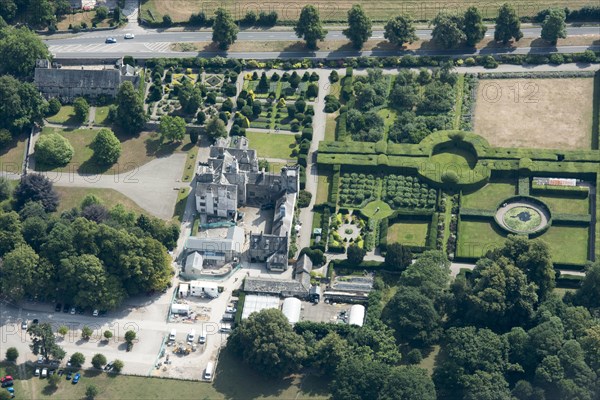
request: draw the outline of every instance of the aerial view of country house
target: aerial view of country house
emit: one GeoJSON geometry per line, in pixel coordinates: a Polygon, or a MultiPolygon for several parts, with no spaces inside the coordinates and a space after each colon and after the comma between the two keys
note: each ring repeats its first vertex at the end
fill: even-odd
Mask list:
{"type": "Polygon", "coordinates": [[[248,0],[0,0],[0,400],[600,400],[600,23],[599,0],[459,1],[361,0],[256,2],[248,0]]]}

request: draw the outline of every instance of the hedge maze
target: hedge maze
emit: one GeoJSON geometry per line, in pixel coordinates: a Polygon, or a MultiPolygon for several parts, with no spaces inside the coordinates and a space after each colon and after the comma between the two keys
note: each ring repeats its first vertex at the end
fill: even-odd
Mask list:
{"type": "MultiPolygon", "coordinates": [[[[547,208],[551,217],[546,227],[527,235],[548,242],[556,268],[582,270],[588,260],[595,260],[600,249],[596,187],[600,180],[600,153],[597,149],[600,127],[598,116],[600,109],[600,73],[594,75],[594,107],[592,139],[588,149],[534,149],[491,146],[485,138],[473,132],[453,130],[439,130],[428,133],[416,143],[401,140],[398,144],[391,135],[394,123],[384,137],[376,141],[354,141],[352,129],[347,123],[348,111],[355,106],[356,87],[348,83],[352,78],[352,71],[342,79],[342,102],[346,102],[346,110],[342,107],[338,123],[336,141],[321,141],[317,160],[321,168],[333,168],[328,206],[333,210],[340,206],[361,210],[376,201],[383,201],[392,208],[392,215],[380,218],[374,213],[362,213],[377,221],[376,245],[384,252],[387,245],[394,242],[405,244],[418,251],[430,248],[444,248],[455,260],[471,262],[502,243],[510,233],[495,221],[496,211],[510,199],[519,196],[547,208]],[[373,183],[360,183],[363,196],[352,194],[352,175],[373,183]],[[539,183],[545,178],[561,178],[574,180],[564,184],[539,183]]],[[[460,91],[454,91],[459,114],[454,114],[455,127],[463,129],[471,126],[473,105],[478,100],[467,97],[466,92],[475,93],[479,81],[471,75],[462,80],[460,91]]],[[[537,225],[517,208],[511,221],[516,226],[537,225]]],[[[399,77],[413,79],[406,72],[393,78],[390,84],[390,92],[396,87],[399,77]]],[[[534,80],[536,75],[527,74],[527,79],[534,80]]],[[[412,111],[418,114],[418,106],[414,105],[412,111]]],[[[520,125],[515,120],[514,129],[520,125]]],[[[455,113],[453,108],[447,115],[455,113]]],[[[402,118],[399,113],[396,121],[402,118]]]]}

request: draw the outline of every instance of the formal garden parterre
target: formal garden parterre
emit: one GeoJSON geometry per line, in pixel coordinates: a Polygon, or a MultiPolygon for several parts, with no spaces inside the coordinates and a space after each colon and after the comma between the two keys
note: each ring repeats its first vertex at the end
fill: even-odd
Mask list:
{"type": "MultiPolygon", "coordinates": [[[[516,233],[543,240],[549,245],[555,267],[580,270],[598,254],[595,187],[599,178],[598,129],[598,90],[600,78],[597,73],[565,73],[469,75],[447,79],[454,83],[452,94],[453,104],[443,115],[451,120],[449,129],[424,130],[413,144],[408,134],[400,141],[391,133],[395,124],[405,127],[412,124],[401,119],[401,113],[389,98],[373,108],[393,110],[394,123],[373,141],[358,126],[347,123],[348,114],[357,107],[358,92],[364,92],[365,88],[353,82],[378,82],[370,78],[377,75],[372,70],[357,81],[352,78],[354,74],[350,68],[342,79],[340,115],[337,119],[336,141],[320,142],[318,161],[321,169],[330,171],[332,177],[328,202],[323,207],[332,215],[338,207],[354,209],[375,226],[376,245],[383,251],[391,243],[402,243],[416,251],[441,248],[456,260],[473,261],[502,244],[508,235],[516,233]],[[526,82],[541,89],[550,81],[562,85],[566,82],[585,83],[594,87],[594,93],[589,89],[572,91],[565,93],[561,101],[586,102],[584,121],[575,127],[585,144],[554,149],[492,146],[478,130],[486,117],[478,114],[482,82],[496,83],[509,78],[521,86],[526,82]],[[391,212],[378,216],[372,212],[365,212],[367,207],[378,200],[389,206],[391,212]],[[513,208],[503,217],[504,225],[495,219],[499,209],[518,198],[524,203],[513,208]],[[399,182],[418,182],[408,190],[399,182]]],[[[390,93],[398,82],[400,93],[412,92],[424,99],[425,91],[418,85],[420,74],[401,72],[396,76],[388,75],[390,93]]],[[[536,140],[542,145],[568,133],[550,131],[546,128],[547,141],[539,135],[536,140]]],[[[542,111],[551,114],[557,100],[550,94],[542,111]]],[[[522,128],[519,122],[504,119],[504,124],[517,130],[522,128]]],[[[418,117],[418,99],[409,111],[418,117]]],[[[442,71],[434,71],[430,76],[434,80],[442,71]]]]}

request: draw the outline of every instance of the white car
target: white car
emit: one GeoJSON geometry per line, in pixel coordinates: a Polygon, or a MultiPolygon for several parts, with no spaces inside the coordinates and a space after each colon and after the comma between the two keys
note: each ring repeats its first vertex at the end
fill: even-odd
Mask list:
{"type": "Polygon", "coordinates": [[[136,36],[132,33],[128,33],[124,35],[124,38],[127,39],[134,39],[135,37],[136,36]]]}
{"type": "Polygon", "coordinates": [[[70,311],[71,316],[72,315],[75,315],[76,313],[76,308],[74,307],[72,307],[70,311]]]}
{"type": "Polygon", "coordinates": [[[41,373],[41,377],[44,378],[46,378],[48,373],[48,372],[47,368],[43,368],[41,373]]]}
{"type": "Polygon", "coordinates": [[[96,309],[94,310],[92,315],[95,317],[99,316],[99,310],[96,309]]]}
{"type": "Polygon", "coordinates": [[[39,376],[40,374],[40,369],[39,367],[35,369],[34,376],[39,376]]]}

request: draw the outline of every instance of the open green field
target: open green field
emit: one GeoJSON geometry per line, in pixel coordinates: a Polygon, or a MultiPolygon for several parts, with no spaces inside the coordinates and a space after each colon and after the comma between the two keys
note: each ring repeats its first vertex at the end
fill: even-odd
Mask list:
{"type": "Polygon", "coordinates": [[[106,120],[108,116],[109,108],[109,106],[99,106],[97,107],[96,107],[94,124],[99,125],[105,125],[106,120]]]}
{"type": "Polygon", "coordinates": [[[362,213],[369,218],[382,219],[392,215],[393,211],[389,205],[386,202],[379,200],[369,202],[362,210],[362,213]]]}
{"type": "Polygon", "coordinates": [[[0,149],[0,167],[2,172],[17,173],[21,173],[28,136],[26,133],[14,139],[5,147],[7,148],[0,149]]]}
{"type": "MultiPolygon", "coordinates": [[[[49,389],[45,380],[35,377],[30,377],[26,380],[16,379],[15,384],[16,400],[50,398],[65,400],[84,399],[87,386],[93,384],[100,390],[96,400],[106,400],[125,399],[130,400],[175,399],[187,400],[208,399],[214,400],[229,399],[326,399],[329,394],[326,390],[328,382],[320,378],[297,376],[273,380],[265,378],[257,371],[250,369],[226,351],[222,351],[213,384],[203,382],[120,375],[110,375],[92,370],[83,372],[80,382],[76,386],[62,378],[56,390],[49,389]]],[[[18,379],[17,368],[9,365],[8,373],[18,379]]],[[[4,362],[0,367],[2,375],[7,374],[4,362]]]]}
{"type": "Polygon", "coordinates": [[[326,114],[326,123],[324,139],[326,141],[335,141],[335,134],[337,113],[333,113],[335,114],[326,114]]]}
{"type": "Polygon", "coordinates": [[[387,238],[387,244],[395,243],[399,243],[403,245],[418,246],[425,246],[429,227],[429,222],[424,220],[408,220],[404,221],[397,221],[388,227],[387,238]]]}
{"type": "Polygon", "coordinates": [[[493,220],[461,220],[458,225],[458,233],[457,256],[468,258],[479,258],[488,251],[503,244],[506,236],[506,234],[498,228],[493,220]]]}
{"type": "Polygon", "coordinates": [[[317,193],[315,201],[315,204],[327,203],[328,200],[329,190],[332,178],[332,172],[328,169],[323,171],[324,168],[320,168],[318,172],[318,182],[317,193]]]}
{"type": "MultiPolygon", "coordinates": [[[[322,21],[346,21],[347,13],[353,4],[360,4],[370,18],[376,21],[386,21],[392,16],[403,13],[408,14],[415,20],[430,20],[442,9],[449,11],[463,12],[473,3],[463,0],[441,6],[439,2],[428,0],[421,2],[415,2],[407,0],[390,0],[377,2],[367,1],[354,1],[342,0],[334,2],[314,2],[308,1],[292,2],[288,0],[277,2],[258,3],[247,0],[236,2],[229,0],[217,3],[208,3],[197,0],[174,0],[170,1],[152,0],[146,0],[142,2],[140,17],[151,22],[160,22],[165,14],[169,14],[174,22],[182,22],[187,21],[192,13],[204,11],[208,18],[212,16],[217,7],[223,7],[230,11],[234,19],[241,19],[247,11],[253,11],[257,14],[261,11],[277,11],[280,20],[290,21],[297,20],[302,7],[308,4],[313,4],[319,11],[322,21]]],[[[542,0],[533,0],[529,2],[513,4],[519,16],[529,16],[534,15],[540,10],[553,6],[567,7],[571,9],[580,8],[585,5],[595,5],[590,0],[568,0],[561,2],[542,0]]],[[[476,4],[485,18],[495,18],[500,4],[495,2],[486,1],[476,4]]]]}
{"type": "Polygon", "coordinates": [[[73,106],[65,105],[61,107],[58,113],[52,116],[46,118],[49,122],[53,123],[62,124],[79,124],[74,120],[75,114],[73,106]]]}
{"type": "Polygon", "coordinates": [[[465,208],[477,209],[494,210],[503,199],[516,195],[516,184],[506,181],[499,181],[497,182],[491,182],[482,188],[474,192],[467,194],[463,194],[461,200],[461,206],[465,208]]]}
{"type": "Polygon", "coordinates": [[[296,141],[294,135],[286,134],[280,134],[257,132],[247,131],[246,136],[250,141],[250,148],[255,149],[259,158],[268,158],[289,159],[293,158],[292,151],[296,146],[296,141]]]}
{"type": "Polygon", "coordinates": [[[588,215],[589,213],[590,202],[588,197],[584,198],[573,197],[564,195],[553,195],[535,195],[536,198],[546,203],[552,213],[557,214],[567,213],[568,214],[579,214],[588,215]]]}
{"type": "Polygon", "coordinates": [[[540,236],[540,239],[546,242],[549,246],[553,262],[557,263],[574,264],[586,264],[588,253],[589,229],[585,226],[558,226],[552,225],[547,232],[540,236]]]}
{"type": "Polygon", "coordinates": [[[144,132],[135,136],[116,133],[117,137],[121,141],[122,150],[121,155],[115,164],[111,166],[98,165],[93,158],[93,151],[90,146],[98,130],[88,128],[71,130],[46,127],[42,129],[42,134],[56,132],[68,139],[74,149],[74,154],[69,164],[61,167],[47,166],[36,164],[36,170],[41,171],[72,171],[95,174],[102,173],[120,173],[132,170],[158,157],[166,156],[174,152],[188,151],[193,145],[187,141],[179,143],[162,143],[157,133],[144,132]]]}
{"type": "Polygon", "coordinates": [[[54,186],[58,194],[60,202],[57,211],[58,213],[75,207],[79,207],[83,199],[89,194],[94,195],[99,198],[103,205],[110,209],[115,205],[120,204],[127,210],[132,211],[138,214],[146,212],[141,208],[131,199],[117,191],[112,189],[102,189],[54,186]]]}

